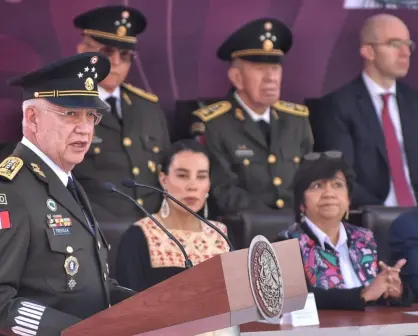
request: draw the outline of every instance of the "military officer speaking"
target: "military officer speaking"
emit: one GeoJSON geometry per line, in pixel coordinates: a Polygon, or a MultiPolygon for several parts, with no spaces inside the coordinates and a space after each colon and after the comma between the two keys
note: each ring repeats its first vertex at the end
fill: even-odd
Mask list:
{"type": "MultiPolygon", "coordinates": [[[[161,151],[170,145],[166,118],[158,103],[158,97],[128,84],[123,83],[135,58],[135,49],[137,45],[137,35],[145,30],[147,23],[146,19],[137,9],[121,6],[108,6],[91,10],[78,16],[74,20],[75,26],[82,30],[82,39],[77,48],[78,52],[99,51],[108,56],[111,64],[110,74],[100,83],[98,89],[100,98],[108,103],[111,108],[110,113],[104,113],[102,121],[96,128],[93,143],[84,161],[76,167],[74,173],[84,188],[100,221],[105,220],[111,221],[134,220],[144,215],[132,204],[115,193],[103,193],[99,187],[100,182],[110,181],[147,208],[152,213],[156,212],[161,202],[160,195],[147,189],[130,189],[120,186],[121,180],[126,177],[134,178],[140,183],[158,186],[157,168],[161,151]]],[[[90,66],[82,71],[82,76],[86,76],[92,71],[90,66]]]]}
{"type": "Polygon", "coordinates": [[[23,87],[24,92],[23,113],[23,137],[13,154],[0,163],[0,335],[59,335],[63,329],[104,309],[122,299],[132,295],[133,291],[117,286],[116,282],[110,279],[107,261],[108,246],[92,212],[87,196],[72,174],[73,167],[82,161],[92,141],[94,128],[100,121],[102,115],[99,111],[109,108],[98,96],[97,83],[108,75],[110,65],[108,59],[100,53],[84,53],[57,62],[13,80],[9,84],[23,87]],[[88,74],[83,71],[87,66],[90,70],[88,74]]]}
{"type": "Polygon", "coordinates": [[[308,120],[308,111],[305,106],[279,101],[282,78],[282,56],[291,48],[292,34],[288,27],[276,19],[265,18],[250,22],[231,35],[218,50],[218,58],[231,62],[227,75],[235,88],[226,99],[193,112],[201,121],[191,126],[196,130],[203,131],[208,150],[211,156],[213,196],[222,213],[233,213],[247,209],[279,209],[292,206],[292,196],[291,183],[301,157],[312,150],[313,141],[308,120]]]}

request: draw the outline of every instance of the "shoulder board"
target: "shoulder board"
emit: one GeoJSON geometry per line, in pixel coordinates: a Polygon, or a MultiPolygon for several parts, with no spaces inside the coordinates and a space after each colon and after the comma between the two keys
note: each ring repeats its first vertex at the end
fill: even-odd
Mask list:
{"type": "Polygon", "coordinates": [[[133,86],[132,85],[127,83],[123,83],[122,86],[123,87],[133,93],[143,98],[155,103],[159,101],[158,97],[155,95],[151,93],[149,93],[143,90],[133,86]]]}
{"type": "Polygon", "coordinates": [[[23,160],[17,157],[15,157],[11,156],[3,160],[3,161],[0,165],[0,178],[5,179],[11,181],[18,173],[23,166],[23,160]]]}
{"type": "Polygon", "coordinates": [[[288,102],[283,101],[279,101],[272,105],[275,109],[283,112],[295,115],[304,117],[308,117],[309,115],[309,110],[307,106],[288,102]]]}
{"type": "Polygon", "coordinates": [[[222,115],[230,110],[232,106],[230,102],[226,101],[221,101],[201,108],[193,112],[193,116],[194,115],[198,117],[203,121],[206,122],[211,120],[221,115],[222,115]]]}

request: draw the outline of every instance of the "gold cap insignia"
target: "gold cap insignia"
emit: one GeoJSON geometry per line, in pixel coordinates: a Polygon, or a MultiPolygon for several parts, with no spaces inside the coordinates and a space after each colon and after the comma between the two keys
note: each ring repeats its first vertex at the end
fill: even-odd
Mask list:
{"type": "Polygon", "coordinates": [[[85,81],[85,86],[86,90],[90,91],[94,89],[94,82],[92,78],[88,77],[85,81]]]}
{"type": "Polygon", "coordinates": [[[263,50],[266,51],[271,51],[273,49],[274,45],[272,41],[268,39],[266,39],[263,43],[263,50]]]}
{"type": "Polygon", "coordinates": [[[119,36],[125,36],[127,32],[127,28],[124,26],[122,25],[118,27],[116,31],[116,34],[119,36]]]}

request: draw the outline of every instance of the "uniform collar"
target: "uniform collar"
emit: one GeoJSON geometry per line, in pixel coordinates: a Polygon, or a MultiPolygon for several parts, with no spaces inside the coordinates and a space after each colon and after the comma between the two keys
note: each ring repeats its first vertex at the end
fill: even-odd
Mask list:
{"type": "Polygon", "coordinates": [[[254,122],[257,122],[262,120],[266,122],[268,124],[270,124],[270,107],[268,107],[262,115],[260,115],[255,112],[249,107],[244,103],[237,92],[234,92],[233,95],[235,99],[247,113],[254,122]]]}
{"type": "Polygon", "coordinates": [[[66,187],[68,182],[68,178],[71,177],[71,172],[67,173],[63,170],[57,165],[45,154],[35,145],[31,142],[25,137],[24,136],[20,142],[24,145],[37,155],[45,164],[49,166],[53,172],[57,175],[61,182],[65,185],[66,187]]]}
{"type": "Polygon", "coordinates": [[[99,98],[104,101],[110,97],[114,97],[119,103],[121,94],[120,86],[117,87],[114,91],[110,93],[108,92],[100,86],[98,86],[99,98]]]}

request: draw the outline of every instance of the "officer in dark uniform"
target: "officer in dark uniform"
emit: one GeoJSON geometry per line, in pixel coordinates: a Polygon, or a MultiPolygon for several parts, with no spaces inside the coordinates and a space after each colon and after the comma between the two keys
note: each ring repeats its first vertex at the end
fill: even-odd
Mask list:
{"type": "Polygon", "coordinates": [[[86,195],[71,172],[75,164],[81,162],[91,143],[95,126],[100,120],[100,111],[109,107],[98,98],[97,82],[107,76],[110,66],[108,59],[100,53],[84,53],[62,60],[11,81],[10,85],[21,86],[24,90],[23,138],[12,154],[0,164],[0,335],[37,335],[42,336],[59,335],[63,329],[104,309],[124,298],[131,296],[134,292],[118,286],[108,275],[107,255],[109,247],[97,223],[86,195]],[[82,76],[85,67],[94,68],[87,74],[82,76]]]}
{"type": "Polygon", "coordinates": [[[276,19],[265,18],[253,21],[242,27],[226,40],[218,50],[218,58],[232,63],[228,71],[228,76],[235,89],[228,95],[227,99],[200,109],[192,113],[201,120],[192,126],[202,134],[204,129],[204,138],[211,156],[211,180],[213,188],[212,192],[217,205],[222,213],[233,213],[247,209],[279,209],[292,207],[292,194],[291,183],[301,158],[306,153],[311,151],[313,143],[308,117],[308,109],[302,105],[279,101],[282,72],[281,62],[284,54],[290,49],[292,42],[292,34],[288,27],[276,19]]]}
{"type": "Polygon", "coordinates": [[[169,146],[170,142],[165,114],[160,107],[157,96],[153,95],[124,82],[135,56],[137,36],[146,29],[146,19],[137,9],[121,6],[109,6],[95,9],[80,15],[74,19],[74,25],[82,30],[83,39],[77,47],[78,52],[99,51],[108,56],[111,63],[111,70],[109,76],[101,82],[98,90],[100,98],[108,103],[111,108],[110,113],[105,113],[101,122],[96,128],[93,143],[83,163],[77,166],[74,173],[86,191],[99,220],[118,221],[123,220],[132,221],[144,215],[133,205],[115,193],[103,194],[98,187],[99,182],[108,181],[113,183],[144,206],[151,213],[157,212],[161,203],[161,195],[147,189],[130,189],[120,186],[121,180],[126,177],[134,178],[137,182],[154,186],[158,186],[157,168],[161,151],[169,146]]]}

